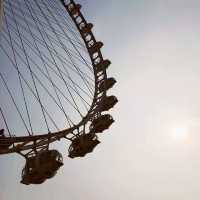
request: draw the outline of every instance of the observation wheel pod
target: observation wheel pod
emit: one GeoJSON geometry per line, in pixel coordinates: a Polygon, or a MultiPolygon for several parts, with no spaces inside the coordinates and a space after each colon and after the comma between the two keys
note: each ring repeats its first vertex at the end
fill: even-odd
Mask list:
{"type": "Polygon", "coordinates": [[[46,180],[47,179],[43,177],[36,173],[33,172],[25,175],[24,173],[22,176],[22,180],[20,181],[21,183],[26,185],[35,184],[41,184],[45,182],[46,180]]]}
{"type": "Polygon", "coordinates": [[[109,90],[111,88],[115,85],[116,81],[114,78],[110,78],[106,79],[100,82],[99,85],[99,91],[102,92],[105,90],[109,90]]]}
{"type": "Polygon", "coordinates": [[[88,50],[91,55],[92,55],[100,50],[100,48],[104,47],[103,46],[103,43],[99,41],[100,42],[95,42],[91,47],[90,46],[88,50]]]}
{"type": "Polygon", "coordinates": [[[43,183],[46,179],[46,177],[42,176],[37,170],[35,166],[36,159],[34,158],[30,158],[26,160],[26,164],[22,171],[22,176],[21,183],[26,185],[35,184],[39,184],[43,183]]]}
{"type": "Polygon", "coordinates": [[[80,13],[80,10],[82,6],[79,4],[75,4],[71,2],[71,3],[68,4],[67,7],[72,15],[76,15],[80,13]]]}
{"type": "Polygon", "coordinates": [[[90,128],[90,132],[93,133],[100,133],[104,131],[110,127],[114,121],[111,115],[109,114],[104,114],[106,115],[101,115],[101,116],[93,120],[89,128],[90,128]]]}
{"type": "Polygon", "coordinates": [[[111,61],[107,59],[108,60],[103,60],[95,66],[97,73],[107,69],[110,65],[111,63],[111,61]]]}
{"type": "Polygon", "coordinates": [[[106,97],[102,99],[102,100],[99,104],[101,112],[102,111],[107,111],[114,107],[118,102],[118,99],[114,96],[106,96],[106,97]]]}
{"type": "Polygon", "coordinates": [[[58,169],[63,165],[62,159],[62,155],[56,150],[48,150],[40,152],[34,156],[30,157],[26,159],[26,164],[23,170],[22,171],[22,178],[21,183],[26,184],[38,184],[42,183],[47,179],[52,178],[56,174],[58,169]]]}
{"type": "Polygon", "coordinates": [[[83,134],[77,137],[73,140],[71,145],[70,146],[68,151],[69,153],[68,157],[72,158],[79,157],[83,157],[87,154],[93,152],[94,149],[100,142],[95,134],[91,134],[90,133],[86,134],[83,134]]]}
{"type": "Polygon", "coordinates": [[[82,26],[80,28],[82,34],[86,35],[91,32],[92,28],[93,28],[93,24],[92,23],[88,23],[86,24],[85,24],[82,26]]]}

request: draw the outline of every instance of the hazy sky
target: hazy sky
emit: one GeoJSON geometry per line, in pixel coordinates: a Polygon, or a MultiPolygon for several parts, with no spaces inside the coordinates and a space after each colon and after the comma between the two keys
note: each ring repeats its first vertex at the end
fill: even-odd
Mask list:
{"type": "Polygon", "coordinates": [[[117,95],[120,102],[112,112],[116,122],[108,131],[100,136],[101,143],[93,153],[82,159],[71,160],[67,158],[67,146],[61,143],[60,149],[63,153],[65,164],[58,173],[56,177],[38,186],[25,186],[19,183],[21,170],[24,164],[23,159],[17,155],[5,156],[0,157],[1,170],[0,175],[0,200],[41,200],[157,200],[200,200],[200,88],[200,24],[200,2],[196,0],[106,0],[96,1],[80,0],[87,19],[95,24],[94,31],[98,39],[104,42],[103,54],[113,62],[109,70],[109,75],[116,77],[118,84],[108,93],[117,95]]]}

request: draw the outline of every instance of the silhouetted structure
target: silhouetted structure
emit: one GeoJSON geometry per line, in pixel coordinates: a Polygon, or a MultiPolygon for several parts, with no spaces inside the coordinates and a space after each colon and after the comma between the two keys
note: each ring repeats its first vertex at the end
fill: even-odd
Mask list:
{"type": "Polygon", "coordinates": [[[74,138],[72,141],[72,143],[69,148],[69,157],[72,158],[79,157],[83,157],[87,154],[92,152],[94,149],[100,142],[95,134],[83,134],[79,136],[74,138]]]}
{"type": "Polygon", "coordinates": [[[100,109],[103,113],[103,111],[108,111],[112,108],[117,104],[118,100],[115,96],[108,96],[103,99],[102,100],[100,103],[100,109]]]}
{"type": "Polygon", "coordinates": [[[93,120],[90,126],[90,132],[93,133],[100,133],[104,131],[109,128],[114,121],[111,115],[107,114],[106,115],[102,115],[97,118],[93,120]]]}
{"type": "Polygon", "coordinates": [[[100,82],[99,87],[99,91],[102,92],[106,89],[107,90],[108,90],[113,87],[116,82],[117,81],[113,78],[109,78],[107,79],[106,79],[100,82]]]}
{"type": "Polygon", "coordinates": [[[31,184],[40,184],[44,182],[47,179],[54,177],[57,171],[63,164],[62,159],[62,155],[56,150],[45,150],[47,151],[42,151],[35,155],[36,156],[28,157],[26,160],[26,164],[22,172],[22,178],[21,183],[28,185],[31,184]]]}
{"type": "Polygon", "coordinates": [[[0,129],[0,154],[13,153],[17,153],[25,157],[26,163],[22,171],[21,183],[26,185],[33,184],[40,184],[55,176],[59,168],[63,165],[62,156],[57,150],[50,150],[50,144],[64,138],[72,142],[68,150],[68,156],[71,158],[84,157],[86,154],[91,153],[100,142],[97,135],[108,129],[114,121],[113,117],[109,114],[104,113],[114,107],[119,100],[114,96],[107,96],[107,90],[113,87],[116,82],[115,78],[107,78],[107,70],[112,61],[103,58],[101,51],[104,43],[96,40],[92,32],[93,24],[86,21],[81,11],[81,5],[74,2],[74,0],[68,0],[50,1],[48,5],[43,1],[35,0],[34,5],[25,1],[21,1],[26,11],[20,5],[16,12],[21,12],[18,15],[13,11],[14,1],[5,1],[7,14],[7,19],[12,19],[13,24],[7,23],[6,31],[3,35],[9,35],[8,48],[13,50],[14,58],[11,56],[11,64],[17,72],[17,77],[19,80],[19,87],[23,101],[21,105],[26,105],[21,110],[14,99],[13,91],[9,89],[3,76],[0,72],[0,78],[12,102],[27,133],[17,137],[11,135],[9,129],[4,113],[1,109],[1,114],[8,131],[9,135],[5,137],[4,129],[0,129]],[[59,128],[52,116],[46,107],[46,99],[43,100],[44,95],[40,95],[39,89],[41,89],[43,94],[48,94],[49,99],[59,110],[66,119],[66,123],[69,127],[59,128]],[[45,132],[35,133],[34,131],[31,113],[33,108],[30,102],[37,102],[37,113],[41,113],[44,122],[45,132]],[[19,68],[20,64],[23,64],[25,71],[30,72],[31,80],[27,82],[19,68]],[[63,25],[68,18],[64,15],[66,10],[70,18],[69,27],[63,25]],[[62,4],[60,9],[62,18],[58,18],[58,13],[54,15],[53,9],[59,13],[59,1],[62,4]],[[76,121],[71,119],[70,114],[81,117],[76,121]],[[70,113],[67,113],[66,101],[71,107],[70,113]],[[78,81],[73,80],[69,72],[73,73],[78,81]],[[26,95],[30,93],[34,101],[31,101],[26,95]],[[83,109],[78,106],[80,102],[86,113],[82,113],[83,109]],[[30,42],[27,35],[31,38],[34,45],[30,42]],[[57,86],[58,82],[64,84],[59,87],[57,86]],[[69,31],[72,38],[67,35],[67,31],[69,31]],[[71,45],[72,49],[68,49],[67,45],[71,45]],[[30,52],[33,52],[34,56],[30,57],[30,52]],[[74,33],[76,28],[79,33],[74,33]],[[58,49],[62,48],[62,54],[58,49]],[[83,64],[85,68],[86,70],[82,70],[83,64]],[[84,58],[87,52],[88,57],[84,58]],[[71,114],[71,110],[76,111],[71,114]],[[54,80],[51,76],[55,75],[54,80]],[[81,81],[82,85],[77,83],[81,81]],[[58,22],[62,19],[62,23],[58,22]],[[12,26],[16,27],[16,31],[12,26]],[[81,64],[81,68],[77,63],[81,64]],[[17,45],[18,49],[15,51],[17,45]],[[54,127],[53,131],[50,129],[54,127]],[[17,50],[20,50],[21,54],[17,50]]]}

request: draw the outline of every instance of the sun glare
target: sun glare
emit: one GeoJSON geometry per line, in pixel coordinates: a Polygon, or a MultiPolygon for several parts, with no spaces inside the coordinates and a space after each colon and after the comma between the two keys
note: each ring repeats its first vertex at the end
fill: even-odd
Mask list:
{"type": "Polygon", "coordinates": [[[179,126],[181,127],[176,127],[172,129],[172,136],[174,140],[181,141],[186,141],[189,137],[189,131],[187,127],[181,126],[183,127],[179,126]]]}

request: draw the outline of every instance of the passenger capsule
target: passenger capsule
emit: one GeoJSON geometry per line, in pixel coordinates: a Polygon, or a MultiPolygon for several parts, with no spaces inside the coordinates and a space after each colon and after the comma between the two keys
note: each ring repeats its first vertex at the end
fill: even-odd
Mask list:
{"type": "Polygon", "coordinates": [[[91,23],[86,24],[84,27],[81,28],[81,33],[85,34],[89,34],[87,33],[91,32],[92,27],[93,29],[93,24],[91,23]]]}
{"type": "Polygon", "coordinates": [[[81,13],[80,12],[81,7],[82,7],[80,4],[76,4],[75,6],[72,4],[68,4],[68,8],[71,14],[74,15],[81,13]]]}
{"type": "Polygon", "coordinates": [[[89,49],[89,53],[92,54],[93,54],[100,50],[100,49],[103,45],[103,43],[101,42],[97,42],[93,44],[89,49]]]}
{"type": "Polygon", "coordinates": [[[95,67],[97,72],[99,72],[107,69],[111,63],[111,61],[109,60],[105,60],[101,61],[99,64],[95,65],[97,66],[95,67]]]}
{"type": "Polygon", "coordinates": [[[106,115],[102,115],[96,119],[93,120],[90,126],[90,132],[93,133],[100,133],[109,128],[114,121],[111,115],[107,114],[106,115]]]}
{"type": "Polygon", "coordinates": [[[99,87],[99,91],[102,92],[105,90],[108,90],[113,87],[116,82],[117,81],[113,78],[109,78],[105,80],[104,79],[101,83],[100,81],[99,87]]]}
{"type": "Polygon", "coordinates": [[[63,165],[62,156],[57,150],[48,150],[38,153],[37,155],[27,158],[25,167],[24,168],[22,171],[22,178],[21,183],[28,185],[31,184],[39,184],[43,183],[46,179],[52,178],[56,174],[58,169],[63,165]]]}
{"type": "Polygon", "coordinates": [[[111,109],[112,108],[117,104],[118,100],[115,96],[108,96],[104,98],[100,103],[100,110],[103,111],[107,111],[111,109]]]}
{"type": "Polygon", "coordinates": [[[69,148],[68,153],[69,151],[69,155],[67,155],[71,158],[79,157],[83,157],[87,154],[92,152],[94,149],[100,142],[95,134],[91,134],[90,133],[86,134],[83,134],[73,139],[72,143],[69,148]]]}

